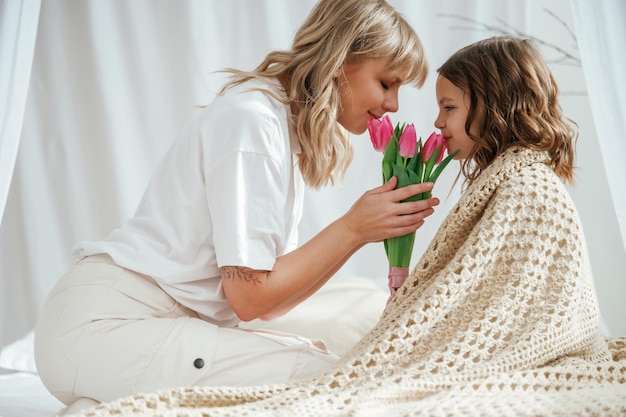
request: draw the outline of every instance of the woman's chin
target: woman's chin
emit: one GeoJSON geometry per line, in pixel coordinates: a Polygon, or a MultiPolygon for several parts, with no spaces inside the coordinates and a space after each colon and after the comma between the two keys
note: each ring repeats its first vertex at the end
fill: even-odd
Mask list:
{"type": "Polygon", "coordinates": [[[347,130],[352,134],[356,135],[360,135],[366,132],[367,132],[367,125],[363,126],[356,126],[346,127],[346,131],[347,130]]]}
{"type": "Polygon", "coordinates": [[[367,123],[361,126],[362,125],[357,125],[356,123],[348,125],[343,123],[339,121],[338,123],[345,129],[350,133],[354,135],[360,135],[366,132],[367,130],[367,123]]]}

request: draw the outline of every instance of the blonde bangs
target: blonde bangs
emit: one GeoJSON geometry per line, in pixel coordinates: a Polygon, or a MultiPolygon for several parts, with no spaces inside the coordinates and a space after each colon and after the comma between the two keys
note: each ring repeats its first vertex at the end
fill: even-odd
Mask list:
{"type": "Polygon", "coordinates": [[[418,88],[422,87],[427,77],[428,71],[428,65],[422,42],[414,30],[398,12],[387,15],[372,16],[371,29],[356,39],[347,57],[347,61],[376,58],[391,58],[390,69],[399,70],[405,74],[402,84],[410,84],[418,88]]]}
{"type": "Polygon", "coordinates": [[[413,30],[405,27],[406,23],[403,20],[399,27],[399,32],[397,37],[393,37],[390,41],[396,41],[388,47],[391,51],[390,55],[392,58],[391,65],[392,69],[399,69],[406,73],[403,83],[407,84],[411,84],[418,88],[422,87],[427,77],[428,71],[428,65],[421,41],[419,39],[413,30]]]}

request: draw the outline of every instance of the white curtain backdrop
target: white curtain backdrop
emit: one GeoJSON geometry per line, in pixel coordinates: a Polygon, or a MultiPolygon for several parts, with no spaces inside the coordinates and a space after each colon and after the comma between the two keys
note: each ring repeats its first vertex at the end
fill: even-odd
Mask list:
{"type": "Polygon", "coordinates": [[[0,2],[0,63],[2,63],[0,74],[0,219],[2,219],[17,154],[30,78],[40,9],[40,0],[24,0],[4,1],[0,2]]]}
{"type": "Polygon", "coordinates": [[[572,13],[593,116],[598,136],[606,173],[623,243],[626,238],[626,165],[623,160],[626,155],[626,0],[603,0],[599,2],[591,2],[584,0],[572,0],[572,13]]]}
{"type": "MultiPolygon", "coordinates": [[[[33,10],[28,21],[39,20],[32,64],[32,72],[23,117],[9,116],[21,106],[18,100],[1,108],[0,120],[13,120],[22,133],[11,137],[3,126],[0,138],[0,155],[4,159],[5,143],[19,143],[14,169],[2,160],[0,183],[11,184],[0,207],[4,212],[0,226],[0,345],[12,342],[34,326],[41,304],[53,284],[71,264],[70,249],[76,241],[102,238],[132,213],[155,166],[179,130],[197,112],[197,106],[209,102],[225,78],[215,71],[228,66],[251,70],[270,50],[288,48],[295,32],[316,0],[178,0],[137,0],[81,1],[44,0],[39,14],[33,10]]],[[[436,110],[434,95],[435,68],[458,47],[493,34],[469,28],[453,14],[485,22],[500,22],[526,32],[532,29],[532,2],[461,0],[441,2],[406,0],[390,0],[416,29],[424,43],[431,67],[429,80],[421,91],[406,86],[401,93],[401,109],[392,119],[413,122],[423,137],[431,133],[436,110]]],[[[308,192],[300,239],[305,240],[347,210],[359,195],[380,183],[380,155],[372,150],[367,135],[354,136],[355,160],[343,186],[308,192]]],[[[338,280],[343,276],[365,276],[384,286],[387,268],[382,244],[370,244],[359,252],[338,274],[338,280]]],[[[455,173],[454,163],[438,181],[435,192],[444,202],[418,234],[413,257],[414,264],[458,196],[458,189],[450,190],[455,173]]],[[[592,263],[600,264],[598,284],[608,288],[623,271],[592,255],[592,263]]],[[[1,52],[29,33],[5,34],[8,6],[3,2],[1,52]]],[[[2,54],[0,82],[20,62],[14,54],[6,60],[2,54]]],[[[596,226],[593,216],[583,215],[585,227],[605,234],[611,225],[596,226]]],[[[604,241],[589,243],[598,252],[606,253],[604,241]]],[[[612,331],[626,333],[626,328],[610,327],[612,331]]],[[[608,311],[625,311],[600,305],[608,311]]],[[[617,315],[609,324],[622,322],[617,315]]]]}

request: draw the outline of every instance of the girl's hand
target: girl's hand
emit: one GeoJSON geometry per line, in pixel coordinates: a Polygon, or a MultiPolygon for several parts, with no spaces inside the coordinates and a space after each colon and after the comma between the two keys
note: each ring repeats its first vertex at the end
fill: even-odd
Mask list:
{"type": "Polygon", "coordinates": [[[354,235],[356,240],[363,243],[382,241],[387,238],[401,236],[416,231],[424,224],[424,219],[434,213],[433,207],[439,204],[439,199],[433,198],[411,202],[401,202],[414,195],[432,190],[434,184],[430,183],[415,184],[395,189],[397,181],[396,177],[392,177],[386,184],[365,192],[339,221],[345,222],[344,226],[354,235]]]}

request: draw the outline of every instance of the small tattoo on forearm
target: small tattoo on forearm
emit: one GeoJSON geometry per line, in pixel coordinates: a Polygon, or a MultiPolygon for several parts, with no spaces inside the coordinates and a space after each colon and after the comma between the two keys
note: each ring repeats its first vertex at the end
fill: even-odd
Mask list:
{"type": "Polygon", "coordinates": [[[220,269],[222,273],[222,277],[225,279],[235,279],[237,278],[245,282],[250,282],[256,285],[262,283],[262,277],[269,278],[271,271],[264,271],[256,270],[244,267],[232,266],[225,266],[220,269]]]}

